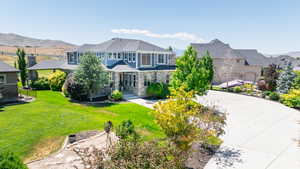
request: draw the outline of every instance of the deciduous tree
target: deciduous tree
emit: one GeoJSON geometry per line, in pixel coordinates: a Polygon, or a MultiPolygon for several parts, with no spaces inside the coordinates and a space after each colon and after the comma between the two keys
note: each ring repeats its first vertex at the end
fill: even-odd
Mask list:
{"type": "Polygon", "coordinates": [[[156,121],[160,126],[166,135],[177,147],[183,151],[186,151],[190,149],[191,145],[194,141],[199,141],[203,144],[220,144],[221,140],[217,137],[221,134],[223,134],[223,129],[222,129],[225,124],[225,115],[222,113],[218,113],[211,109],[206,108],[202,105],[193,100],[194,96],[194,91],[189,91],[187,93],[184,87],[186,86],[182,86],[177,89],[172,89],[170,98],[166,101],[160,102],[154,106],[155,111],[155,115],[156,121]]]}
{"type": "Polygon", "coordinates": [[[205,59],[203,60],[197,58],[197,52],[190,45],[187,50],[184,53],[184,55],[177,59],[176,64],[176,69],[172,76],[172,79],[171,84],[174,89],[178,89],[180,86],[185,85],[187,91],[191,91],[192,90],[196,91],[197,94],[202,95],[204,94],[209,87],[211,80],[211,73],[209,69],[204,65],[207,62],[209,62],[209,57],[205,57],[205,59]]]}
{"type": "Polygon", "coordinates": [[[80,63],[79,68],[75,71],[74,75],[74,79],[76,83],[80,83],[84,85],[88,91],[87,92],[90,99],[91,100],[93,96],[98,90],[102,88],[106,85],[108,84],[108,74],[104,69],[99,58],[94,55],[90,53],[88,53],[80,57],[80,63]]]}

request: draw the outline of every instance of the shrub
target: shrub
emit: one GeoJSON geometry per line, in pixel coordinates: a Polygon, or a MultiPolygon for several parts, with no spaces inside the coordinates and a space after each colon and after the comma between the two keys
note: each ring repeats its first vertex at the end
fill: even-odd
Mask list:
{"type": "Polygon", "coordinates": [[[132,138],[137,138],[138,134],[136,133],[135,128],[131,120],[124,120],[116,129],[116,135],[121,139],[126,139],[130,138],[134,137],[132,138]]]}
{"type": "Polygon", "coordinates": [[[0,152],[0,168],[3,169],[28,169],[26,165],[24,164],[23,164],[22,160],[13,153],[11,152],[0,152]]]}
{"type": "Polygon", "coordinates": [[[47,78],[39,78],[38,80],[32,81],[31,80],[30,87],[37,90],[50,90],[50,86],[49,82],[47,78]]]}
{"type": "Polygon", "coordinates": [[[61,71],[57,71],[49,75],[48,80],[49,80],[50,88],[51,90],[56,91],[61,91],[61,90],[66,78],[66,73],[65,73],[61,71]]]}
{"type": "Polygon", "coordinates": [[[248,94],[252,94],[250,93],[254,92],[254,89],[256,87],[252,84],[247,83],[241,86],[242,90],[248,93],[248,94]]]}
{"type": "Polygon", "coordinates": [[[272,92],[273,91],[264,91],[263,93],[265,96],[269,96],[272,92]]]}
{"type": "Polygon", "coordinates": [[[123,99],[123,95],[122,92],[121,92],[118,90],[114,90],[111,95],[110,98],[115,101],[119,101],[123,99]]]}
{"type": "Polygon", "coordinates": [[[279,94],[275,92],[271,92],[269,95],[269,97],[271,100],[278,101],[280,99],[280,95],[279,94]]]}
{"type": "Polygon", "coordinates": [[[70,75],[69,75],[65,83],[66,91],[65,91],[70,98],[74,100],[82,101],[87,100],[88,96],[88,94],[85,85],[79,81],[76,81],[75,83],[74,78],[72,74],[70,75]]]}
{"type": "Polygon", "coordinates": [[[296,78],[295,76],[292,86],[294,89],[300,89],[300,71],[295,71],[296,78]]]}
{"type": "Polygon", "coordinates": [[[167,98],[167,97],[170,93],[168,85],[164,83],[152,83],[147,87],[146,91],[147,95],[154,98],[161,99],[167,98]]]}
{"type": "Polygon", "coordinates": [[[300,90],[293,89],[291,90],[290,90],[288,94],[285,94],[281,95],[280,100],[283,104],[289,107],[296,108],[300,108],[300,90]]]}
{"type": "Polygon", "coordinates": [[[233,88],[233,92],[235,93],[239,93],[242,92],[242,88],[239,86],[237,86],[233,88]]]}

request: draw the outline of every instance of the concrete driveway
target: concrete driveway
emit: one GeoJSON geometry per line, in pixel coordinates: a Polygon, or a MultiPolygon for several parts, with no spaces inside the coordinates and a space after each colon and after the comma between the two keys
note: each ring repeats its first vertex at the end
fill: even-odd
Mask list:
{"type": "Polygon", "coordinates": [[[227,113],[227,122],[226,133],[223,137],[224,142],[221,147],[218,153],[210,160],[205,169],[226,169],[230,168],[241,169],[300,169],[300,151],[296,139],[299,139],[300,125],[298,123],[300,120],[300,112],[296,110],[287,107],[279,103],[257,98],[234,94],[214,91],[209,91],[208,96],[199,97],[198,100],[202,103],[208,105],[216,105],[218,108],[227,113]]]}

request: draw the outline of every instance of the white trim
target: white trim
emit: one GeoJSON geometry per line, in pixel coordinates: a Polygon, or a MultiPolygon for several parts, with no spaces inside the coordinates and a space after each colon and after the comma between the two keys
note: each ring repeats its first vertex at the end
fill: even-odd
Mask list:
{"type": "Polygon", "coordinates": [[[7,84],[7,75],[5,74],[0,74],[0,76],[3,76],[4,78],[4,79],[3,83],[0,83],[1,84],[7,84]]]}

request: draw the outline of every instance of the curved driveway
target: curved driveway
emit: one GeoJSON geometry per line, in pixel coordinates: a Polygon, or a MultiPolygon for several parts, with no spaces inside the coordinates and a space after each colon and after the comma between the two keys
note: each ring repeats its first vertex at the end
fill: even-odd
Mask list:
{"type": "Polygon", "coordinates": [[[279,103],[258,98],[222,92],[210,91],[207,96],[199,97],[198,100],[202,103],[208,105],[216,105],[218,108],[227,113],[227,122],[226,133],[223,137],[224,142],[219,150],[209,162],[205,168],[206,169],[233,168],[240,169],[300,169],[300,151],[296,139],[299,139],[300,125],[300,112],[296,110],[287,107],[279,103]]]}

